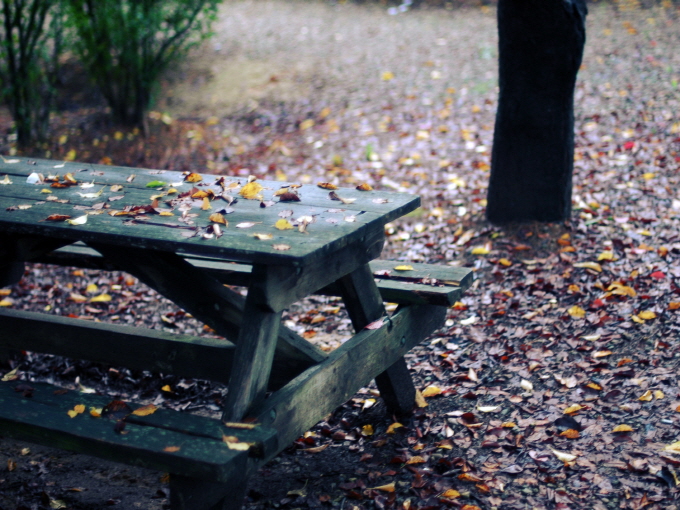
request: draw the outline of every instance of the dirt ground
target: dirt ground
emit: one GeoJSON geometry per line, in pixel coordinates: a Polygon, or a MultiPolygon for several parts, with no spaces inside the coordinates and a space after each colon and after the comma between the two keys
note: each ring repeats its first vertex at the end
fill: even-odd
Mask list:
{"type": "MultiPolygon", "coordinates": [[[[442,391],[395,432],[373,388],[367,388],[263,469],[252,479],[245,508],[434,509],[671,509],[677,506],[676,460],[660,450],[677,439],[679,320],[672,314],[677,277],[678,143],[679,34],[676,10],[666,7],[626,10],[593,3],[588,20],[588,41],[576,93],[577,144],[573,220],[567,224],[496,229],[482,221],[497,92],[495,12],[489,7],[414,10],[393,15],[383,6],[295,0],[234,1],[226,3],[212,39],[166,76],[150,117],[149,136],[110,125],[101,102],[75,68],[65,73],[61,109],[53,120],[54,136],[25,154],[35,157],[239,175],[313,183],[323,179],[347,186],[362,181],[423,196],[423,209],[387,228],[386,259],[462,264],[476,269],[479,281],[450,314],[445,328],[407,356],[418,388],[434,387],[442,391]],[[551,451],[573,451],[578,461],[559,463],[551,451]],[[632,435],[609,432],[620,424],[633,425],[632,435]],[[563,437],[565,420],[580,431],[563,437]],[[662,392],[653,401],[643,400],[645,390],[662,392]],[[580,402],[581,415],[564,412],[580,402]],[[467,413],[477,413],[479,421],[467,422],[467,413]],[[499,406],[487,416],[477,409],[499,406]],[[441,498],[455,488],[460,497],[441,498]]],[[[0,441],[0,510],[137,508],[159,509],[168,507],[168,489],[163,474],[4,439],[0,441]]],[[[203,330],[169,303],[124,275],[31,265],[22,283],[10,289],[12,307],[114,321],[197,334],[203,330]],[[67,299],[71,292],[83,292],[93,283],[113,294],[112,304],[86,308],[67,299]],[[127,301],[146,311],[137,315],[120,310],[127,301]]],[[[51,380],[68,388],[82,385],[125,398],[139,396],[164,405],[211,414],[223,391],[222,387],[31,354],[11,360],[29,379],[51,380]],[[177,397],[165,398],[159,390],[166,383],[178,388],[177,397]]],[[[296,305],[286,316],[286,324],[328,350],[350,334],[348,321],[330,300],[320,298],[296,305]],[[312,314],[325,316],[321,324],[311,324],[312,314]]],[[[7,114],[0,112],[0,154],[13,153],[7,114]]]]}

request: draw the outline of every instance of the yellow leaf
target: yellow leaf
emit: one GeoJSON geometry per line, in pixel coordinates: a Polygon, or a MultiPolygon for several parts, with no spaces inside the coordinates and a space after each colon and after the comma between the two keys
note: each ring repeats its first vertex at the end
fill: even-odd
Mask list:
{"type": "Polygon", "coordinates": [[[408,465],[425,463],[426,461],[422,456],[416,455],[418,456],[414,456],[407,460],[406,464],[408,465]]]}
{"type": "Polygon", "coordinates": [[[680,441],[677,441],[667,446],[663,449],[666,451],[670,451],[673,452],[680,453],[680,441]]]}
{"type": "Polygon", "coordinates": [[[66,222],[70,224],[71,225],[82,225],[87,223],[88,216],[86,213],[85,215],[72,219],[66,219],[66,222]]]}
{"type": "Polygon", "coordinates": [[[370,436],[374,434],[374,430],[372,426],[373,425],[367,424],[362,427],[362,435],[366,436],[370,436]]]}
{"type": "Polygon", "coordinates": [[[648,390],[637,400],[642,401],[650,401],[653,399],[653,395],[651,391],[649,390],[648,390]]]}
{"type": "Polygon", "coordinates": [[[563,462],[570,462],[574,461],[577,457],[578,456],[555,450],[551,448],[552,453],[560,460],[563,462]]]}
{"type": "Polygon", "coordinates": [[[226,226],[229,225],[227,221],[221,213],[214,213],[209,216],[209,221],[216,223],[222,224],[226,226]]]}
{"type": "Polygon", "coordinates": [[[210,203],[210,199],[208,197],[204,197],[203,200],[202,204],[201,209],[205,211],[213,209],[212,208],[210,203]]]}
{"type": "Polygon", "coordinates": [[[375,487],[371,488],[374,490],[378,490],[386,492],[391,492],[389,493],[395,492],[396,488],[395,487],[395,482],[392,482],[392,483],[380,486],[375,487]]]}
{"type": "Polygon", "coordinates": [[[414,269],[412,265],[399,265],[394,267],[394,270],[399,271],[410,271],[414,269]]]}
{"type": "Polygon", "coordinates": [[[665,396],[662,390],[655,390],[654,393],[655,398],[658,400],[663,399],[665,396]]]}
{"type": "Polygon", "coordinates": [[[163,449],[163,451],[167,452],[172,453],[179,451],[181,448],[178,446],[168,446],[163,449]]]}
{"type": "Polygon", "coordinates": [[[160,389],[165,392],[171,393],[172,391],[171,387],[169,385],[165,385],[160,389]]]}
{"type": "Polygon", "coordinates": [[[292,229],[294,228],[292,224],[286,219],[279,219],[275,224],[274,226],[279,230],[285,230],[292,229]]]}
{"type": "Polygon", "coordinates": [[[520,384],[521,388],[527,391],[533,391],[533,385],[530,381],[523,379],[520,382],[520,384]]]}
{"type": "Polygon", "coordinates": [[[636,291],[632,287],[624,285],[620,282],[614,282],[606,289],[614,295],[625,295],[631,297],[636,297],[636,291]]]}
{"type": "Polygon", "coordinates": [[[505,258],[502,258],[498,260],[499,264],[504,265],[502,266],[508,267],[512,265],[512,262],[509,260],[505,258]]]}
{"type": "Polygon", "coordinates": [[[423,390],[421,394],[424,397],[431,397],[442,394],[442,390],[438,387],[433,385],[430,385],[423,390]]]}
{"type": "Polygon", "coordinates": [[[260,199],[260,193],[263,188],[259,183],[254,181],[250,182],[243,186],[239,192],[240,195],[246,199],[260,199]]]}
{"type": "Polygon", "coordinates": [[[646,311],[642,311],[638,313],[638,315],[641,319],[648,320],[656,318],[656,316],[655,312],[648,310],[646,311]]]}
{"type": "Polygon", "coordinates": [[[361,185],[356,186],[356,189],[360,191],[369,191],[373,190],[373,188],[370,184],[366,183],[359,184],[361,185]]]}
{"type": "Polygon", "coordinates": [[[98,288],[99,287],[95,284],[89,284],[86,288],[86,292],[89,293],[93,293],[97,292],[98,288]]]}
{"type": "Polygon", "coordinates": [[[581,263],[576,263],[572,265],[575,267],[580,268],[584,268],[594,270],[598,272],[602,272],[602,268],[601,265],[595,262],[585,262],[581,263]]]}
{"type": "Polygon", "coordinates": [[[490,248],[487,246],[477,246],[472,249],[471,252],[472,255],[486,255],[490,253],[490,248]]]}
{"type": "Polygon", "coordinates": [[[635,322],[639,324],[644,324],[645,322],[645,321],[636,315],[632,314],[634,315],[631,315],[631,319],[635,322]]]}
{"type": "Polygon", "coordinates": [[[151,404],[144,406],[137,409],[132,412],[133,415],[140,416],[147,416],[152,414],[155,413],[158,408],[158,407],[152,404],[151,404]]]}
{"type": "Polygon", "coordinates": [[[626,424],[615,426],[612,432],[616,433],[627,432],[631,432],[635,429],[626,424]]]}
{"type": "Polygon", "coordinates": [[[382,73],[381,78],[384,81],[388,81],[394,79],[395,75],[391,72],[390,71],[386,71],[382,73]]]}
{"type": "Polygon", "coordinates": [[[77,414],[81,414],[85,412],[86,408],[85,405],[81,404],[79,404],[73,407],[75,408],[73,409],[77,414]]]}
{"type": "Polygon", "coordinates": [[[439,496],[449,499],[454,499],[460,497],[461,494],[456,490],[452,489],[448,489],[448,490],[444,492],[439,496]]]}
{"type": "Polygon", "coordinates": [[[576,305],[574,305],[567,310],[567,312],[571,317],[576,318],[581,318],[585,317],[586,313],[586,311],[582,308],[576,305]]]}
{"type": "Polygon", "coordinates": [[[594,353],[593,354],[593,358],[599,358],[608,356],[612,354],[613,354],[613,352],[609,350],[604,350],[602,351],[597,351],[594,353]]]}
{"type": "Polygon", "coordinates": [[[14,305],[14,303],[12,299],[8,298],[3,298],[5,299],[0,300],[0,307],[10,307],[14,305]]]}
{"type": "Polygon", "coordinates": [[[328,182],[319,182],[321,183],[317,183],[317,186],[323,189],[333,190],[337,190],[339,188],[336,185],[328,182]]]}
{"type": "Polygon", "coordinates": [[[12,184],[12,181],[10,180],[8,175],[5,175],[3,179],[1,181],[0,179],[0,184],[3,185],[7,185],[12,184]]]}
{"type": "Polygon", "coordinates": [[[395,422],[388,426],[386,433],[391,434],[395,433],[395,431],[396,429],[404,427],[404,425],[398,422],[395,422]]]}
{"type": "Polygon", "coordinates": [[[239,451],[247,451],[251,448],[251,443],[243,442],[239,441],[237,437],[233,436],[229,436],[223,435],[223,442],[227,445],[229,449],[239,451]]]}
{"type": "Polygon", "coordinates": [[[184,180],[187,182],[194,183],[202,181],[202,177],[200,174],[196,173],[191,173],[186,176],[184,180]]]}
{"type": "Polygon", "coordinates": [[[614,253],[611,251],[602,251],[598,256],[597,260],[600,261],[610,261],[614,260],[614,253]]]}
{"type": "Polygon", "coordinates": [[[571,414],[576,413],[584,408],[581,405],[577,404],[573,404],[565,409],[563,412],[565,414],[571,414]]]}
{"type": "Polygon", "coordinates": [[[580,435],[580,434],[577,430],[573,429],[568,429],[563,431],[558,435],[565,437],[569,439],[577,439],[580,435]]]}
{"type": "Polygon", "coordinates": [[[97,418],[101,417],[101,414],[103,410],[102,408],[97,408],[91,407],[89,412],[92,417],[97,418]]]}
{"type": "Polygon", "coordinates": [[[306,119],[300,123],[300,130],[306,130],[314,126],[316,122],[312,119],[306,119]]]}
{"type": "Polygon", "coordinates": [[[423,408],[428,406],[427,401],[426,403],[425,399],[422,394],[419,390],[416,390],[415,403],[419,408],[423,408]]]}
{"type": "Polygon", "coordinates": [[[104,293],[90,299],[91,304],[92,303],[99,302],[109,302],[113,299],[112,298],[109,294],[105,293],[104,293]]]}
{"type": "Polygon", "coordinates": [[[70,418],[74,418],[80,413],[78,413],[74,410],[68,410],[67,413],[70,418]]]}

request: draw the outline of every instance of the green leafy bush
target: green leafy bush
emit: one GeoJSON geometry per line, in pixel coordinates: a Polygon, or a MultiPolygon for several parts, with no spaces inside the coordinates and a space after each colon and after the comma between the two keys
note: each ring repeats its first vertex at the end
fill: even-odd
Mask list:
{"type": "Polygon", "coordinates": [[[76,36],[74,47],[81,61],[109,104],[115,121],[128,126],[143,125],[144,117],[162,72],[191,46],[199,43],[208,36],[211,23],[215,19],[219,0],[65,0],[68,7],[68,18],[76,36]]]}
{"type": "Polygon", "coordinates": [[[31,141],[44,138],[47,132],[50,111],[54,96],[54,86],[61,43],[61,25],[62,19],[58,0],[2,0],[2,6],[0,34],[0,99],[8,105],[15,123],[18,145],[27,146],[31,141]]]}

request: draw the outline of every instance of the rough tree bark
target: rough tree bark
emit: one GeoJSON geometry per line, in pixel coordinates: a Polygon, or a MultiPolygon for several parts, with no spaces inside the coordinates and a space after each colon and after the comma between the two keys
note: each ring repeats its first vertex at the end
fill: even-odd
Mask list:
{"type": "Polygon", "coordinates": [[[487,220],[497,224],[528,221],[552,222],[564,220],[570,217],[574,143],[573,99],[576,77],[581,64],[585,39],[585,19],[587,11],[585,0],[498,0],[499,61],[499,82],[500,92],[493,143],[491,173],[487,198],[487,220]]]}

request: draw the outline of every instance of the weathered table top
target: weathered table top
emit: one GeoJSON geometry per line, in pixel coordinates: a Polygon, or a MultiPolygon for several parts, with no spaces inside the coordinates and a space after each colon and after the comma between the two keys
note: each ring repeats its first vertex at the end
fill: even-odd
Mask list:
{"type": "Polygon", "coordinates": [[[362,239],[372,237],[388,222],[418,208],[420,198],[409,194],[347,188],[332,190],[313,184],[299,184],[257,180],[249,186],[247,177],[224,177],[165,171],[16,158],[1,158],[0,163],[0,231],[102,243],[215,257],[251,263],[302,266],[324,258],[350,244],[361,243],[362,239]],[[300,201],[285,201],[293,194],[300,201]],[[281,194],[288,185],[288,195],[281,194]],[[221,214],[226,224],[222,222],[216,214],[221,214]]]}

